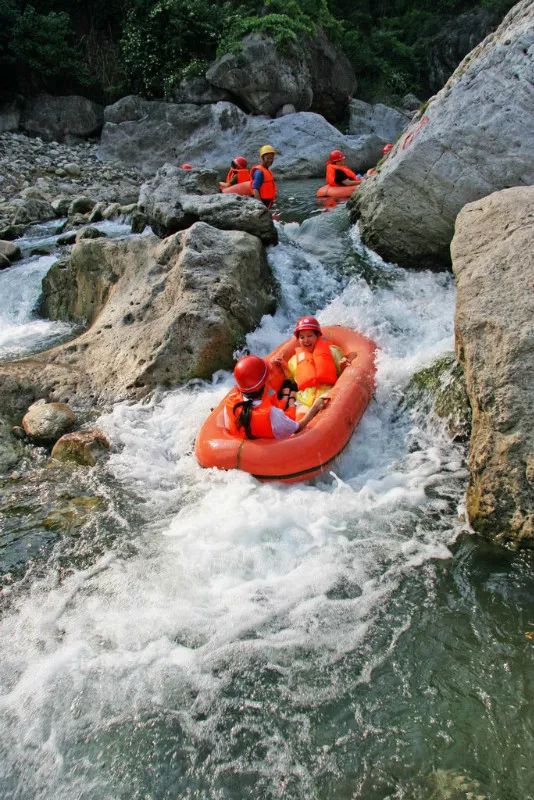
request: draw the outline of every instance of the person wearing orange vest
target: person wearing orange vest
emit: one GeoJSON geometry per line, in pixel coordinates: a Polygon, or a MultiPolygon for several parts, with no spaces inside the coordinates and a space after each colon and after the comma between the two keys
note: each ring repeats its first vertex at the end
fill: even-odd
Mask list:
{"type": "Polygon", "coordinates": [[[234,376],[237,385],[229,394],[226,400],[224,410],[224,426],[230,434],[245,439],[267,438],[272,439],[284,439],[303,430],[307,425],[326,404],[329,398],[322,397],[318,399],[298,423],[290,417],[289,408],[286,412],[279,407],[276,392],[268,383],[269,373],[269,364],[254,354],[240,358],[234,370],[234,376]]]}
{"type": "Polygon", "coordinates": [[[237,156],[232,160],[229,172],[227,174],[225,181],[220,183],[220,187],[224,188],[251,180],[250,172],[248,169],[248,162],[243,156],[237,156]]]}
{"type": "Polygon", "coordinates": [[[344,153],[339,150],[332,150],[329,156],[329,159],[326,165],[326,183],[330,186],[357,185],[361,182],[361,178],[355,173],[343,164],[345,157],[344,153]]]}
{"type": "Polygon", "coordinates": [[[315,401],[322,396],[334,385],[342,371],[350,362],[339,347],[330,344],[322,335],[320,325],[315,317],[301,317],[296,323],[294,334],[297,339],[297,345],[294,354],[286,365],[282,359],[275,359],[274,364],[283,369],[287,378],[295,380],[298,390],[296,395],[297,407],[297,418],[307,408],[312,407],[315,401]]]}
{"type": "Polygon", "coordinates": [[[270,168],[273,162],[277,151],[270,145],[264,145],[259,149],[261,162],[251,168],[252,192],[254,197],[262,202],[269,208],[271,208],[277,195],[276,185],[270,168]]]}

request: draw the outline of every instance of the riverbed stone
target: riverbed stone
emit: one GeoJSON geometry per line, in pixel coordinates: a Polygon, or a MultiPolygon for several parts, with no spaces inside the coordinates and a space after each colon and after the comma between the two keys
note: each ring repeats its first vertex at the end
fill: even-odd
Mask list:
{"type": "Polygon", "coordinates": [[[56,214],[50,203],[45,200],[38,199],[33,197],[29,197],[17,201],[17,209],[12,219],[12,224],[15,226],[22,224],[27,224],[37,222],[46,221],[55,218],[56,214]]]}
{"type": "Polygon", "coordinates": [[[61,436],[72,429],[75,425],[77,420],[76,415],[68,405],[58,402],[52,402],[48,403],[44,400],[40,400],[30,406],[22,420],[22,426],[26,434],[31,441],[38,444],[50,445],[57,441],[61,436]]]}
{"type": "Polygon", "coordinates": [[[469,483],[467,493],[467,513],[474,530],[499,541],[534,545],[534,325],[534,186],[507,189],[465,206],[458,217],[451,249],[457,285],[456,348],[458,357],[464,364],[467,388],[473,414],[473,423],[469,459],[469,483]]]}
{"type": "Polygon", "coordinates": [[[218,187],[215,173],[210,171],[185,171],[171,165],[166,165],[157,172],[156,176],[141,187],[139,198],[138,207],[156,234],[163,237],[188,227],[195,222],[201,220],[215,227],[227,230],[242,230],[257,236],[266,244],[276,244],[278,240],[276,230],[269,210],[260,202],[253,198],[220,193],[218,187]],[[203,194],[195,192],[199,189],[204,189],[203,194]]]}
{"type": "Polygon", "coordinates": [[[93,226],[88,226],[77,231],[75,238],[76,242],[87,239],[91,239],[106,238],[106,233],[93,226]]]}
{"type": "Polygon", "coordinates": [[[94,466],[104,457],[108,455],[110,448],[109,441],[101,431],[97,429],[77,431],[63,435],[55,444],[51,453],[51,458],[65,462],[73,462],[82,466],[94,466]]]}
{"type": "Polygon", "coordinates": [[[0,254],[7,258],[11,262],[21,259],[21,251],[19,247],[12,242],[4,240],[0,240],[0,254]]]}
{"type": "Polygon", "coordinates": [[[72,200],[69,205],[68,210],[68,215],[71,216],[77,213],[81,213],[83,214],[88,213],[92,211],[95,205],[95,201],[92,199],[84,195],[79,195],[72,200]]]}
{"type": "Polygon", "coordinates": [[[365,182],[349,203],[353,220],[359,219],[363,241],[386,259],[407,266],[450,266],[450,248],[456,216],[465,204],[507,187],[534,184],[534,115],[532,111],[534,103],[534,3],[522,0],[506,16],[499,28],[466,56],[444,87],[414,119],[376,175],[365,182]]]}

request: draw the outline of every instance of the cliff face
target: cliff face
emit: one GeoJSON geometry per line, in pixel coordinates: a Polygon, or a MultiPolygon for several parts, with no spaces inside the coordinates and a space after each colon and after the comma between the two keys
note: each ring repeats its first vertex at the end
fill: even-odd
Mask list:
{"type": "Polygon", "coordinates": [[[523,0],[512,9],[496,32],[488,37],[465,58],[440,92],[417,117],[403,134],[378,174],[364,184],[353,200],[353,218],[359,218],[364,241],[388,260],[411,266],[450,265],[449,246],[453,236],[455,218],[464,205],[500,189],[534,183],[534,114],[534,3],[523,0]]]}
{"type": "Polygon", "coordinates": [[[504,190],[466,206],[458,216],[452,248],[453,266],[458,286],[456,320],[456,347],[458,357],[464,364],[467,389],[473,413],[469,462],[470,474],[467,495],[467,512],[473,527],[479,532],[502,541],[534,543],[534,326],[534,186],[504,190]]]}

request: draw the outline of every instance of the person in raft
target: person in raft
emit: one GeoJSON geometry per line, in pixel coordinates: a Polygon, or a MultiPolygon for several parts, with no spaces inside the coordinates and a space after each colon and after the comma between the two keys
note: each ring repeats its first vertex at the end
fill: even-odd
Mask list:
{"type": "Polygon", "coordinates": [[[282,370],[288,382],[293,381],[297,388],[296,398],[297,406],[297,418],[306,408],[310,407],[334,385],[342,371],[349,365],[354,354],[350,354],[346,358],[340,348],[330,344],[322,335],[320,325],[316,318],[308,316],[299,319],[296,324],[294,332],[297,342],[295,353],[287,363],[280,357],[273,360],[273,364],[282,370]]]}
{"type": "Polygon", "coordinates": [[[330,186],[343,186],[358,185],[361,181],[361,177],[344,165],[345,157],[344,153],[339,150],[334,150],[330,152],[329,159],[326,164],[326,183],[330,186]]]}
{"type": "Polygon", "coordinates": [[[276,198],[277,193],[274,178],[270,169],[277,151],[270,145],[263,145],[259,150],[261,162],[251,168],[251,175],[253,195],[256,199],[261,200],[267,208],[271,208],[276,198]]]}
{"type": "Polygon", "coordinates": [[[226,177],[225,181],[220,184],[221,188],[225,188],[251,180],[250,172],[248,169],[248,162],[243,156],[236,156],[231,162],[230,169],[226,177]]]}
{"type": "Polygon", "coordinates": [[[233,370],[237,386],[228,395],[224,410],[224,424],[227,431],[237,437],[249,439],[267,438],[272,439],[285,439],[303,430],[327,403],[329,398],[323,396],[317,399],[298,422],[294,420],[295,407],[284,410],[281,406],[287,401],[279,401],[276,392],[269,384],[269,364],[263,359],[253,354],[240,359],[233,370]]]}

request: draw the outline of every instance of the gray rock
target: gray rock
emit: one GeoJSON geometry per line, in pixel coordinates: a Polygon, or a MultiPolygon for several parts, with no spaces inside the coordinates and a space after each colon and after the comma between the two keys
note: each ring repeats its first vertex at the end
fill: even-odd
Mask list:
{"type": "Polygon", "coordinates": [[[207,171],[185,171],[170,165],[161,168],[153,179],[145,183],[141,188],[138,206],[156,234],[163,237],[187,227],[200,220],[220,229],[229,230],[242,230],[257,236],[266,244],[273,244],[277,242],[277,234],[270,212],[263,204],[252,198],[219,193],[214,173],[207,171]],[[195,188],[204,189],[204,194],[192,194],[195,188]]]}
{"type": "Polygon", "coordinates": [[[81,242],[74,247],[70,258],[54,265],[43,282],[43,306],[48,317],[70,319],[92,326],[75,340],[25,360],[0,365],[0,396],[5,403],[33,391],[46,391],[49,397],[61,400],[67,397],[83,406],[106,405],[122,399],[142,397],[158,386],[172,386],[193,378],[208,378],[217,369],[230,367],[233,362],[233,353],[245,334],[258,324],[263,314],[272,312],[274,307],[273,282],[260,239],[244,232],[218,230],[204,223],[197,223],[190,228],[160,241],[155,235],[126,240],[98,240],[81,242]]]}
{"type": "Polygon", "coordinates": [[[35,97],[26,99],[24,103],[20,123],[21,127],[30,134],[37,135],[49,140],[64,141],[73,138],[84,138],[98,135],[103,123],[103,110],[101,106],[81,96],[53,96],[46,94],[42,94],[35,97]]]}
{"type": "Polygon", "coordinates": [[[365,135],[373,134],[380,138],[383,144],[395,142],[411,120],[412,116],[380,103],[374,105],[358,100],[352,100],[349,105],[350,118],[349,123],[349,130],[351,134],[365,135]]]}
{"type": "Polygon", "coordinates": [[[450,266],[450,246],[457,214],[465,204],[502,188],[534,183],[534,113],[533,75],[534,71],[534,3],[522,0],[507,15],[498,30],[467,56],[446,85],[411,124],[382,167],[380,173],[364,184],[351,200],[353,219],[360,218],[360,228],[364,242],[389,260],[408,266],[450,266]]]}
{"type": "Polygon", "coordinates": [[[212,64],[206,74],[207,80],[215,86],[230,92],[243,108],[255,114],[275,115],[280,108],[287,104],[293,105],[297,111],[312,110],[334,120],[340,119],[356,88],[356,81],[353,69],[348,59],[328,38],[322,29],[318,28],[314,37],[304,37],[298,42],[285,43],[284,47],[278,47],[271,36],[263,33],[250,33],[241,40],[239,52],[226,54],[212,64]]]}
{"type": "Polygon", "coordinates": [[[22,98],[16,98],[16,99],[4,104],[0,105],[0,133],[18,130],[20,121],[22,101],[22,98]]]}
{"type": "Polygon", "coordinates": [[[120,203],[115,202],[108,205],[106,205],[102,212],[103,219],[108,220],[113,218],[119,215],[120,211],[120,203]]]}
{"type": "Polygon", "coordinates": [[[68,162],[64,167],[66,174],[72,177],[77,178],[81,177],[81,168],[79,164],[75,162],[68,162]]]}
{"type": "Polygon", "coordinates": [[[0,254],[6,258],[11,262],[21,259],[21,252],[20,248],[16,245],[9,241],[4,240],[0,240],[0,254]]]}
{"type": "Polygon", "coordinates": [[[534,544],[534,325],[534,187],[517,187],[498,192],[466,206],[458,216],[451,251],[457,284],[456,347],[458,357],[464,364],[468,394],[473,413],[473,422],[469,461],[469,484],[467,492],[467,512],[474,529],[498,541],[534,544]]]}
{"type": "Polygon", "coordinates": [[[258,33],[246,35],[241,43],[239,52],[226,54],[213,63],[206,73],[207,80],[215,86],[230,92],[246,110],[256,114],[274,116],[279,108],[287,103],[292,104],[298,111],[308,110],[312,104],[313,94],[310,71],[302,47],[292,43],[287,45],[282,53],[276,46],[270,36],[258,33]]]}
{"type": "Polygon", "coordinates": [[[95,205],[95,201],[87,196],[81,195],[74,198],[71,202],[68,208],[68,215],[72,216],[77,213],[87,213],[92,211],[95,205]]]}
{"type": "Polygon", "coordinates": [[[404,111],[409,112],[414,112],[418,110],[422,104],[422,101],[416,96],[412,93],[407,93],[402,99],[400,104],[400,108],[404,111]]]}
{"type": "Polygon", "coordinates": [[[66,216],[69,212],[70,200],[68,197],[60,197],[55,199],[50,203],[56,215],[60,217],[66,216]]]}
{"type": "Polygon", "coordinates": [[[103,433],[97,429],[78,431],[63,435],[55,444],[51,453],[51,458],[64,462],[72,462],[82,466],[94,466],[106,456],[109,454],[110,446],[109,442],[103,433]]]}
{"type": "Polygon", "coordinates": [[[179,164],[186,160],[196,167],[209,167],[224,175],[236,154],[241,154],[248,158],[250,164],[257,163],[259,146],[268,142],[280,151],[275,161],[274,172],[277,177],[296,178],[324,176],[326,160],[331,149],[340,148],[346,153],[349,167],[362,171],[376,163],[376,145],[382,141],[375,136],[345,136],[319,115],[309,112],[301,112],[276,119],[248,116],[233,104],[223,102],[208,106],[179,105],[157,101],[147,101],[137,97],[126,97],[106,109],[99,155],[104,159],[135,165],[147,174],[152,174],[165,163],[179,164]]]}
{"type": "Polygon", "coordinates": [[[91,239],[106,238],[107,234],[94,227],[89,226],[83,228],[77,232],[75,237],[75,241],[78,242],[85,239],[91,239]]]}
{"type": "Polygon", "coordinates": [[[63,234],[57,239],[57,245],[71,245],[75,243],[76,239],[76,231],[70,231],[63,234]]]}
{"type": "Polygon", "coordinates": [[[76,423],[76,415],[68,405],[56,402],[48,403],[44,400],[40,400],[30,406],[22,420],[22,426],[26,434],[31,441],[37,444],[52,444],[64,434],[72,429],[76,423]]]}
{"type": "Polygon", "coordinates": [[[318,28],[315,36],[304,44],[310,71],[313,94],[311,110],[323,116],[329,120],[338,121],[344,117],[347,106],[357,89],[357,83],[353,68],[349,60],[342,50],[333,44],[322,29],[318,28]]]}
{"type": "Polygon", "coordinates": [[[33,199],[32,197],[22,200],[17,203],[17,210],[12,220],[13,225],[25,224],[49,220],[55,218],[56,214],[51,204],[44,200],[33,199]]]}
{"type": "Polygon", "coordinates": [[[221,101],[232,101],[232,96],[226,90],[218,88],[212,84],[204,77],[196,77],[182,80],[173,93],[173,99],[175,103],[182,104],[189,104],[202,105],[214,103],[221,101]]]}
{"type": "Polygon", "coordinates": [[[276,113],[277,118],[285,116],[296,113],[296,110],[293,104],[284,104],[276,113]]]}

